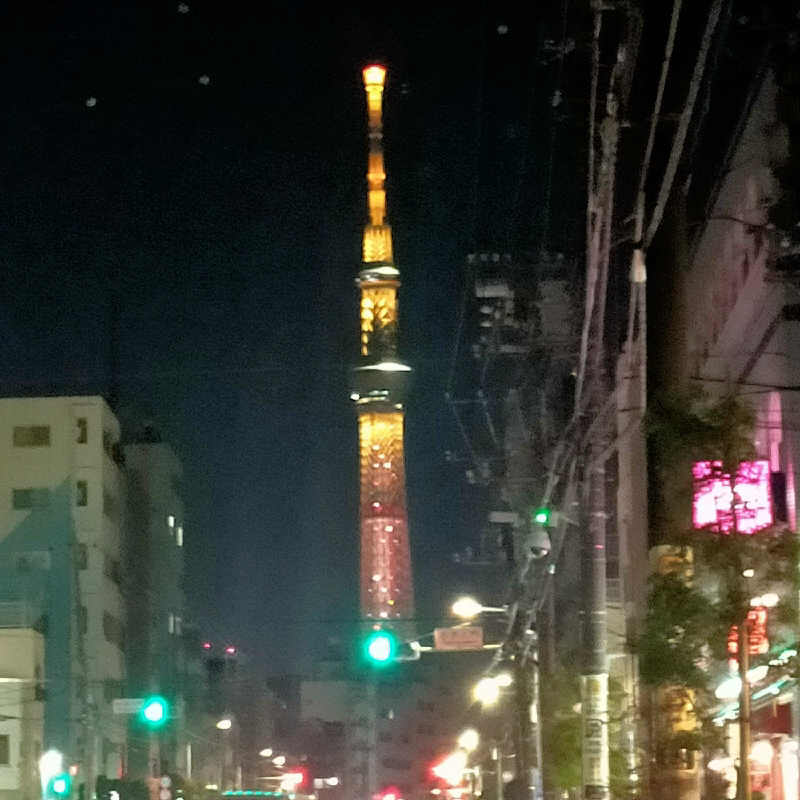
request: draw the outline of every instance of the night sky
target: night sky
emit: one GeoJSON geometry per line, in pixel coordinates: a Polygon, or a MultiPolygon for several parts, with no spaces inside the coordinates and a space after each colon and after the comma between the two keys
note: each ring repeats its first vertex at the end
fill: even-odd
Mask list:
{"type": "Polygon", "coordinates": [[[180,454],[185,468],[187,594],[193,619],[214,638],[225,638],[263,659],[267,672],[305,670],[326,621],[353,619],[357,609],[357,476],[355,416],[348,400],[348,370],[357,354],[356,276],[365,211],[366,127],[360,68],[375,57],[387,62],[386,125],[389,213],[402,280],[401,301],[402,353],[417,371],[407,411],[407,465],[412,547],[420,615],[439,614],[450,580],[463,581],[449,555],[475,536],[477,496],[463,482],[463,469],[444,460],[456,434],[443,398],[464,286],[463,260],[472,245],[479,44],[501,19],[467,14],[461,4],[382,4],[317,11],[311,4],[195,0],[148,3],[32,1],[5,4],[0,14],[3,90],[0,161],[0,254],[4,291],[0,293],[1,389],[3,394],[106,393],[111,384],[113,297],[117,295],[119,413],[125,419],[151,418],[180,454]]]}

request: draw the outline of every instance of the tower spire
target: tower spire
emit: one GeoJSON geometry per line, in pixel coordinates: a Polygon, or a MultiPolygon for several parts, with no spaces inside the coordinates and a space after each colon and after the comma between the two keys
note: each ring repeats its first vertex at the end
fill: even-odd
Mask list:
{"type": "Polygon", "coordinates": [[[365,264],[393,264],[391,228],[385,221],[386,213],[385,170],[383,148],[382,109],[386,70],[382,65],[369,65],[362,71],[367,100],[369,147],[367,179],[369,221],[364,230],[362,259],[365,264]]]}
{"type": "Polygon", "coordinates": [[[356,282],[360,292],[360,363],[353,371],[351,398],[355,401],[358,416],[359,452],[361,571],[360,601],[362,618],[373,621],[385,620],[396,627],[403,624],[408,631],[414,607],[405,487],[404,445],[404,404],[410,368],[398,359],[397,346],[399,272],[393,264],[391,230],[386,221],[385,178],[382,127],[382,103],[386,69],[379,65],[371,65],[362,70],[367,102],[369,145],[367,177],[368,187],[368,219],[363,236],[363,262],[356,282]]]}

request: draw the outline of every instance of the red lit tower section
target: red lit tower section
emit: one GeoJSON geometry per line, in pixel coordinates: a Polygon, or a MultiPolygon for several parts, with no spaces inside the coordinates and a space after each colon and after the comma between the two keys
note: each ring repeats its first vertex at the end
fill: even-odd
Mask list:
{"type": "Polygon", "coordinates": [[[360,293],[360,364],[353,371],[353,398],[358,412],[360,496],[360,607],[362,617],[369,620],[411,620],[414,607],[406,502],[404,458],[404,402],[410,370],[397,356],[398,303],[399,273],[393,261],[391,228],[386,221],[385,176],[382,136],[382,102],[386,71],[382,66],[372,65],[363,70],[368,112],[369,148],[367,181],[369,220],[364,230],[362,265],[357,281],[360,293]]]}

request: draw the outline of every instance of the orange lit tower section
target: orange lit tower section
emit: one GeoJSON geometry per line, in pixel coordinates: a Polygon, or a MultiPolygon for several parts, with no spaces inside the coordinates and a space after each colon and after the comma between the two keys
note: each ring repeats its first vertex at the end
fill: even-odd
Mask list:
{"type": "Polygon", "coordinates": [[[385,172],[383,154],[382,103],[386,69],[373,64],[363,70],[363,76],[367,99],[369,142],[367,182],[369,220],[364,229],[362,263],[357,282],[360,292],[360,364],[353,371],[352,398],[357,406],[359,430],[360,480],[360,604],[362,617],[377,620],[406,620],[413,617],[414,607],[405,490],[404,453],[404,403],[410,368],[398,359],[397,350],[399,273],[393,261],[391,229],[386,220],[385,172]]]}

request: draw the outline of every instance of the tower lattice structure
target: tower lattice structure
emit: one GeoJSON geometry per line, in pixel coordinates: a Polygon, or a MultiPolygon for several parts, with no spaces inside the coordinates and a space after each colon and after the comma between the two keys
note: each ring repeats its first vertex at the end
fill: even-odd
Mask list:
{"type": "Polygon", "coordinates": [[[382,108],[386,69],[374,64],[362,70],[366,94],[369,143],[367,180],[368,186],[368,219],[363,236],[362,266],[357,279],[360,296],[360,363],[353,371],[353,398],[358,414],[360,497],[360,608],[362,617],[369,620],[410,620],[414,613],[414,605],[407,516],[404,459],[404,402],[410,370],[397,356],[399,271],[394,264],[391,229],[386,220],[385,172],[383,151],[382,108]]]}

